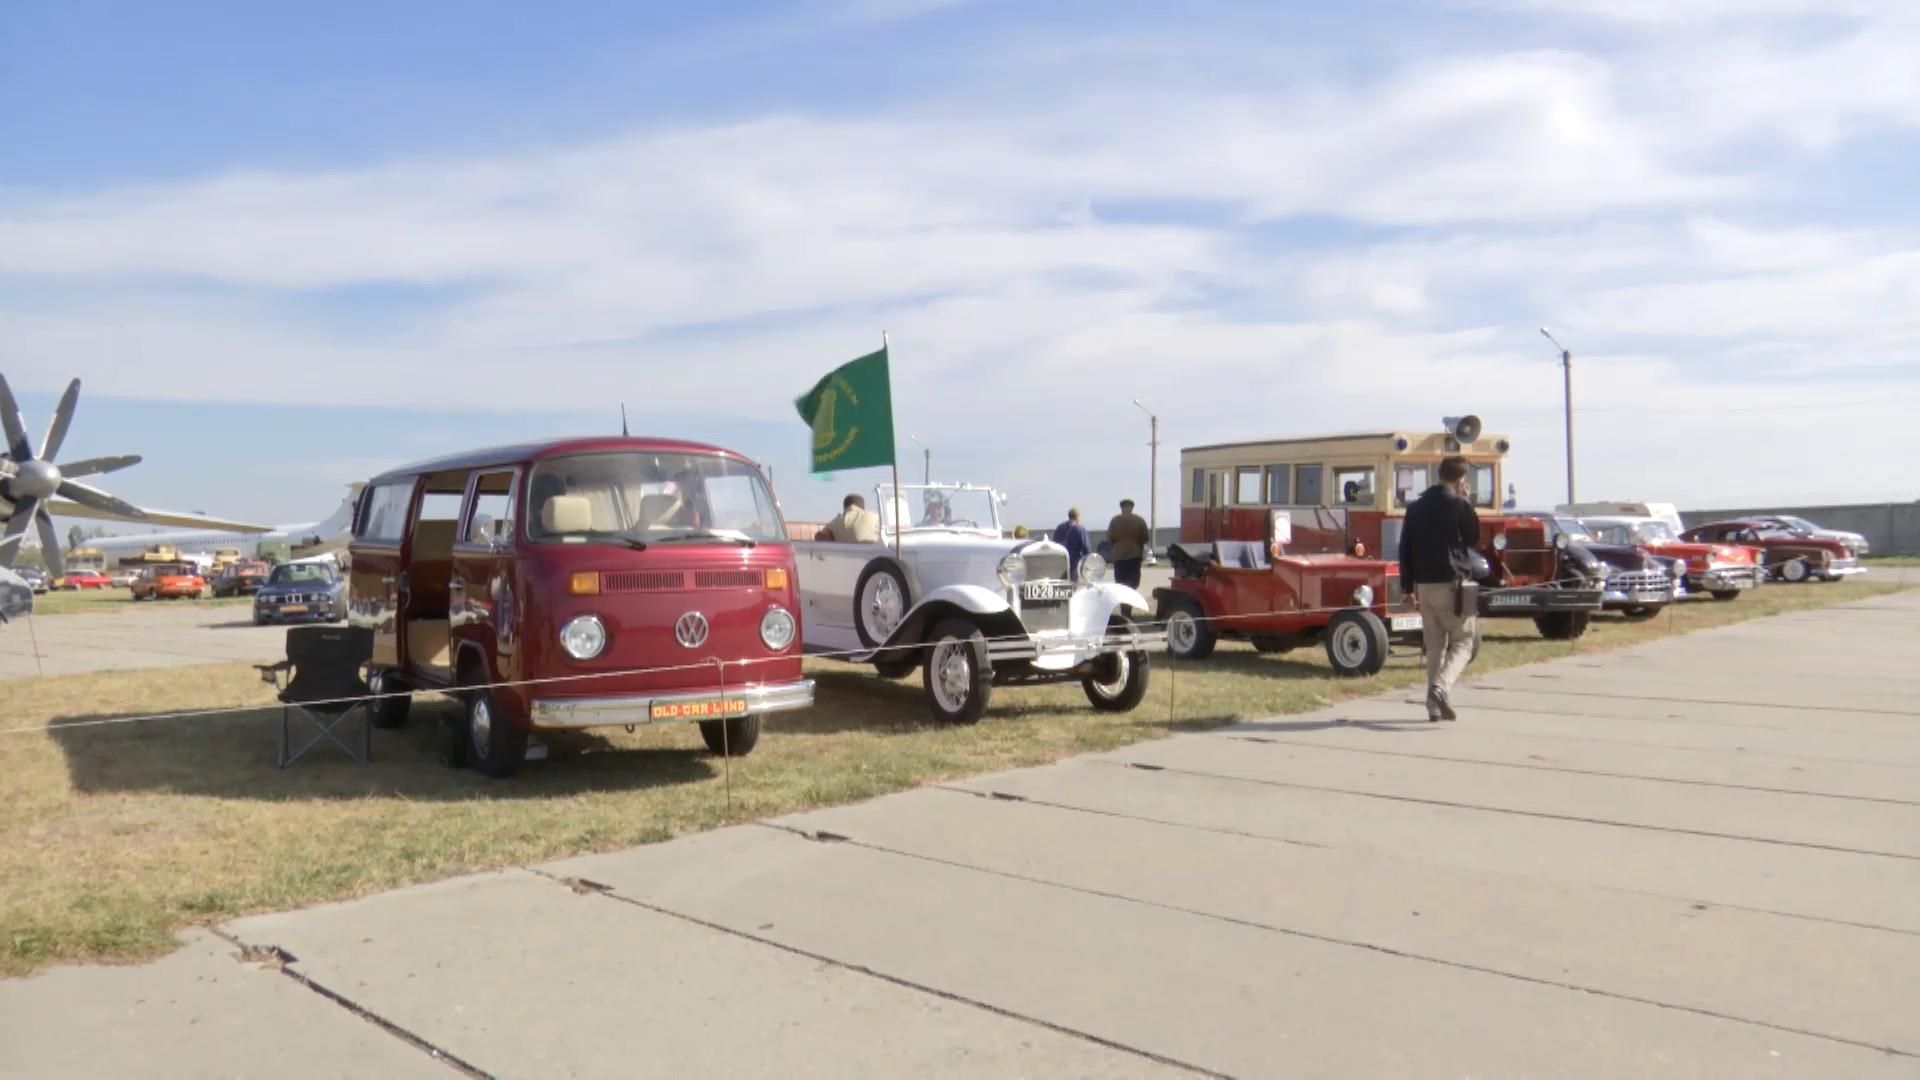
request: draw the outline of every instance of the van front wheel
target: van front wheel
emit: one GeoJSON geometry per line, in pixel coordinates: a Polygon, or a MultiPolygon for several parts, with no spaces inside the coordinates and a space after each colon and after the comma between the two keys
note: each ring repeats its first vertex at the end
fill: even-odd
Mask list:
{"type": "Polygon", "coordinates": [[[502,713],[491,690],[485,687],[465,692],[466,708],[465,723],[468,742],[468,761],[478,771],[492,778],[507,778],[513,776],[525,761],[528,732],[502,713]]]}
{"type": "Polygon", "coordinates": [[[699,724],[702,737],[709,750],[714,754],[732,757],[740,757],[749,753],[756,745],[760,734],[760,717],[748,716],[721,721],[704,721],[699,724]]]}

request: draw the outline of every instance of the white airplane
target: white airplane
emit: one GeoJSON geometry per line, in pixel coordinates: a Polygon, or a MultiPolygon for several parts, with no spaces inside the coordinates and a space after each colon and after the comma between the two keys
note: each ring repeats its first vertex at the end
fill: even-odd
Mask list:
{"type": "Polygon", "coordinates": [[[0,430],[6,442],[0,448],[0,568],[10,567],[29,528],[36,527],[49,572],[58,578],[64,571],[61,547],[51,518],[55,515],[92,519],[125,520],[247,534],[270,532],[270,527],[189,514],[143,509],[74,478],[114,472],[140,462],[139,455],[125,455],[95,458],[59,466],[52,461],[62,445],[75,412],[81,382],[73,379],[59,402],[37,454],[28,437],[13,394],[4,377],[0,375],[0,430]]]}
{"type": "Polygon", "coordinates": [[[133,533],[87,539],[85,546],[98,550],[111,562],[114,557],[135,555],[157,545],[169,545],[186,557],[190,553],[210,553],[221,548],[238,548],[243,556],[258,555],[261,544],[284,543],[292,554],[303,556],[320,556],[344,549],[351,538],[353,511],[364,483],[356,482],[349,485],[349,493],[328,517],[314,522],[240,529],[221,528],[217,522],[206,528],[144,534],[133,533]]]}

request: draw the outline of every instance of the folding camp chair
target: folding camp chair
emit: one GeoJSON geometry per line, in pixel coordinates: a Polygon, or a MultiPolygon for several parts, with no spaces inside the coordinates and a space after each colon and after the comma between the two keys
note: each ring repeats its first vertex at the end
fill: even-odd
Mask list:
{"type": "Polygon", "coordinates": [[[286,640],[287,659],[272,665],[255,665],[263,680],[276,687],[282,705],[277,764],[282,769],[324,740],[333,742],[360,764],[367,764],[371,754],[372,698],[363,671],[372,659],[373,634],[371,629],[328,626],[289,627],[286,640]],[[289,752],[290,717],[296,711],[312,723],[316,733],[301,746],[289,752]],[[362,713],[363,733],[359,751],[342,739],[335,730],[357,710],[362,713]]]}

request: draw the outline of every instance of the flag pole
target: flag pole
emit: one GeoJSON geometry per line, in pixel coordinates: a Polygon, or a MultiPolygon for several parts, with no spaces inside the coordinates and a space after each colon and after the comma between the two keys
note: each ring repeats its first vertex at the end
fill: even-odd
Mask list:
{"type": "MultiPolygon", "coordinates": [[[[896,559],[903,559],[902,550],[902,538],[904,522],[899,519],[898,510],[904,501],[900,488],[897,446],[897,441],[896,446],[891,448],[893,490],[895,502],[893,507],[896,518],[896,536],[895,541],[896,559]]],[[[882,333],[883,351],[888,353],[887,360],[890,380],[890,352],[887,332],[883,329],[882,333]]],[[[891,405],[889,393],[889,410],[891,405]]]]}

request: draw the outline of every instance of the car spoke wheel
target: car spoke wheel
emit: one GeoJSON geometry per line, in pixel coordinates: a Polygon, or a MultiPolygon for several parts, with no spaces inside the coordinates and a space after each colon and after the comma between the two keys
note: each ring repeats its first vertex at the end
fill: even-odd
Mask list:
{"type": "Polygon", "coordinates": [[[889,560],[876,560],[865,568],[856,584],[854,613],[856,630],[862,643],[870,649],[884,645],[898,629],[909,608],[909,593],[904,575],[898,567],[889,560]]]}
{"type": "Polygon", "coordinates": [[[977,722],[986,709],[991,695],[992,677],[984,637],[969,620],[948,618],[936,627],[923,669],[923,682],[929,706],[938,721],[951,724],[971,724],[977,722]]]}

